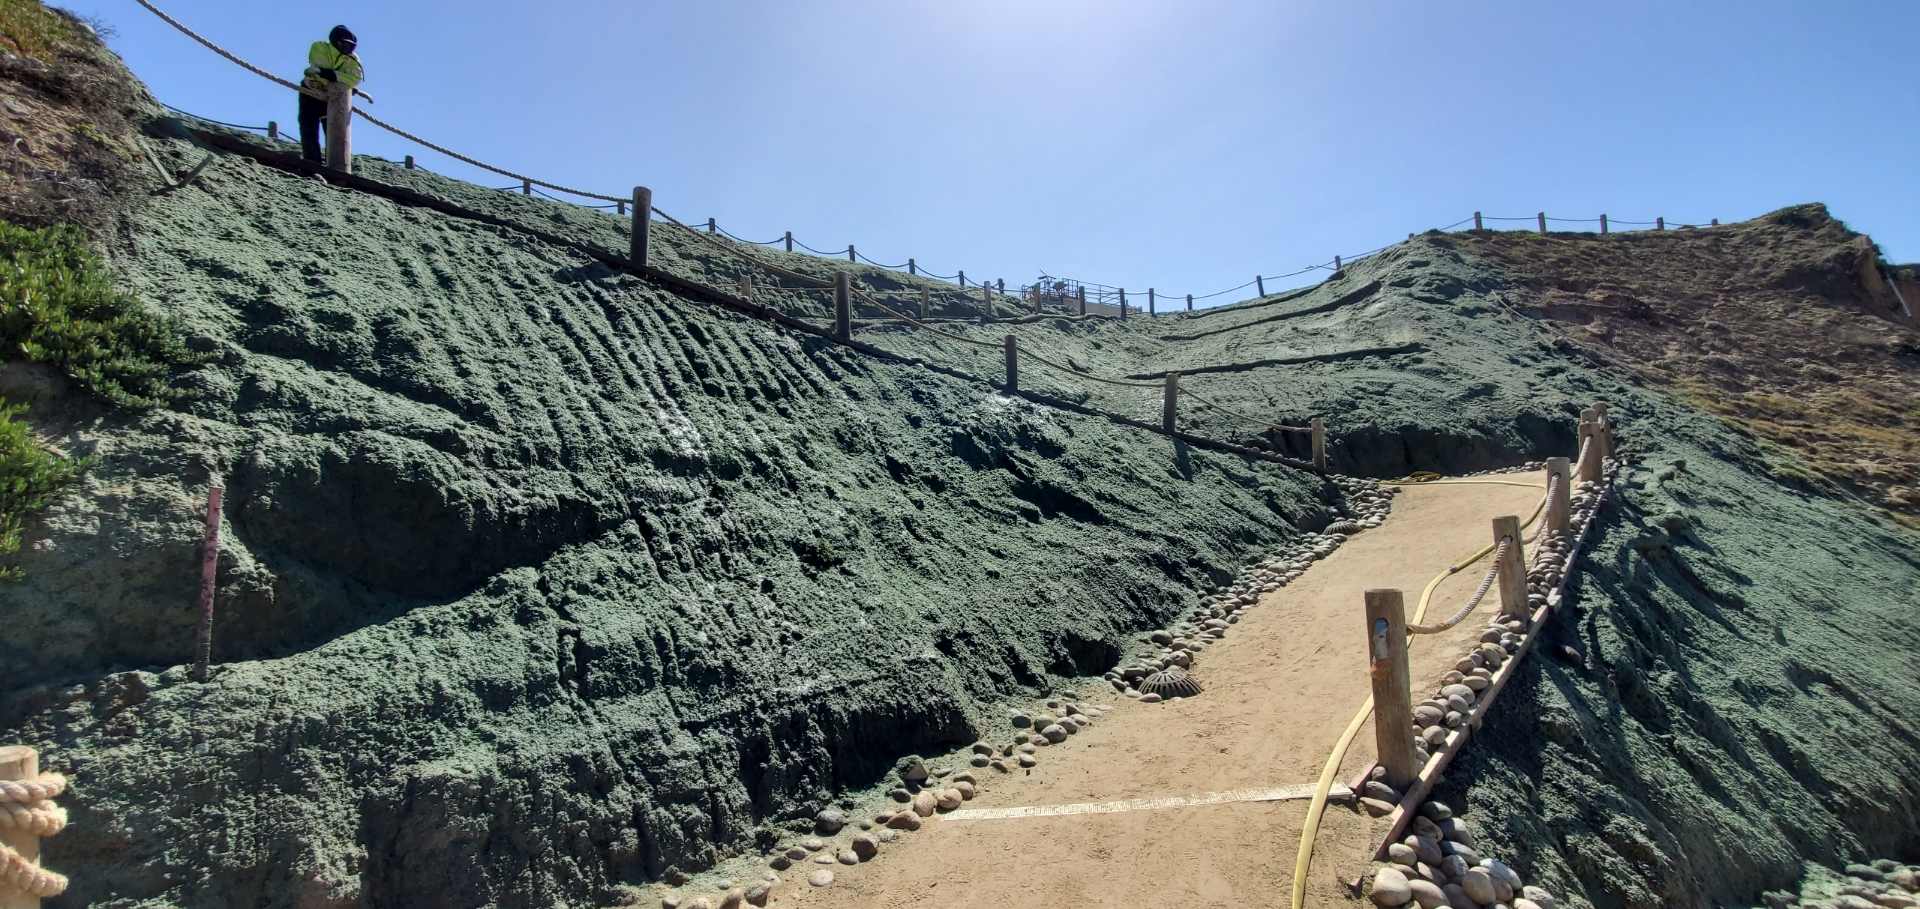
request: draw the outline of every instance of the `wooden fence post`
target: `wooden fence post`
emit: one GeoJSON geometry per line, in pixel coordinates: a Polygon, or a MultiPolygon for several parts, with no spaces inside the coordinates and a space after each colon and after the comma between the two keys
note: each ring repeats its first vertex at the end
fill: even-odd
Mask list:
{"type": "Polygon", "coordinates": [[[993,289],[990,284],[983,282],[981,286],[983,291],[982,295],[980,316],[983,320],[992,318],[992,314],[993,304],[992,299],[993,289]]]}
{"type": "Polygon", "coordinates": [[[270,121],[267,125],[267,130],[269,139],[274,140],[279,140],[279,134],[277,121],[270,121]]]}
{"type": "Polygon", "coordinates": [[[1327,469],[1327,457],[1324,420],[1319,417],[1313,417],[1310,422],[1312,445],[1312,460],[1317,469],[1323,470],[1327,469]]]}
{"type": "Polygon", "coordinates": [[[1126,292],[1124,288],[1118,288],[1119,317],[1123,322],[1127,316],[1127,307],[1126,292]]]}
{"type": "Polygon", "coordinates": [[[1149,305],[1148,310],[1149,316],[1157,315],[1156,294],[1154,288],[1149,288],[1148,294],[1149,305]]]}
{"type": "Polygon", "coordinates": [[[628,203],[623,200],[616,202],[616,213],[621,216],[625,216],[627,213],[628,203]]]}
{"type": "Polygon", "coordinates": [[[1411,687],[1403,593],[1396,589],[1370,589],[1364,593],[1370,680],[1373,694],[1377,760],[1386,773],[1384,783],[1403,793],[1417,781],[1420,767],[1413,744],[1411,687]]]}
{"type": "Polygon", "coordinates": [[[710,234],[717,233],[717,226],[716,219],[712,217],[708,218],[707,229],[710,234]]]}
{"type": "Polygon", "coordinates": [[[1178,394],[1178,377],[1176,373],[1169,372],[1165,375],[1163,397],[1163,431],[1170,436],[1175,432],[1178,394]]]}
{"type": "Polygon", "coordinates": [[[523,196],[532,196],[532,185],[530,180],[523,178],[522,184],[523,196]]]}
{"type": "Polygon", "coordinates": [[[1614,443],[1611,422],[1608,409],[1608,405],[1604,402],[1595,402],[1592,406],[1595,416],[1595,421],[1599,444],[1597,448],[1602,459],[1612,457],[1614,452],[1614,443]]]}
{"type": "Polygon", "coordinates": [[[784,238],[786,251],[790,253],[794,251],[794,240],[791,231],[786,231],[784,238]]]}
{"type": "Polygon", "coordinates": [[[643,270],[647,267],[648,256],[652,192],[648,187],[634,187],[632,198],[632,226],[631,230],[630,261],[634,268],[643,270]]]}
{"type": "Polygon", "coordinates": [[[1558,482],[1558,493],[1544,518],[1548,532],[1554,535],[1563,536],[1569,532],[1570,524],[1570,501],[1572,493],[1572,481],[1570,459],[1563,457],[1548,458],[1546,464],[1549,486],[1558,482]]]}
{"type": "Polygon", "coordinates": [[[848,261],[851,263],[857,262],[855,245],[850,244],[847,251],[848,261]]]}
{"type": "Polygon", "coordinates": [[[1081,317],[1086,315],[1086,294],[1084,284],[1078,288],[1078,313],[1081,317]]]}
{"type": "Polygon", "coordinates": [[[408,155],[404,157],[403,165],[405,170],[411,170],[416,169],[416,163],[413,155],[408,155]]]}
{"type": "Polygon", "coordinates": [[[850,280],[848,272],[840,271],[835,274],[834,294],[835,300],[835,336],[842,341],[850,340],[851,303],[850,280]]]}
{"type": "Polygon", "coordinates": [[[1656,230],[1665,231],[1664,219],[1663,215],[1656,218],[1656,230]]]}
{"type": "Polygon", "coordinates": [[[1335,272],[1338,273],[1343,269],[1342,257],[1337,254],[1334,256],[1335,272]]]}
{"type": "MultiPolygon", "coordinates": [[[[19,781],[31,780],[39,776],[38,752],[29,746],[11,745],[0,747],[0,780],[19,781]]],[[[29,865],[38,866],[41,852],[39,835],[8,825],[0,827],[0,841],[17,853],[29,865]]],[[[42,901],[32,894],[6,886],[0,886],[0,909],[38,909],[42,901]]]]}
{"type": "Polygon", "coordinates": [[[1589,439],[1597,434],[1597,425],[1589,408],[1582,413],[1578,437],[1579,451],[1584,455],[1578,463],[1578,477],[1581,482],[1591,482],[1600,480],[1602,476],[1601,461],[1599,454],[1600,441],[1594,437],[1590,446],[1589,439]]]}
{"type": "Polygon", "coordinates": [[[957,277],[957,283],[962,287],[966,287],[966,280],[964,270],[958,270],[957,277]]]}
{"type": "Polygon", "coordinates": [[[750,274],[741,274],[739,281],[740,292],[743,299],[751,302],[753,295],[753,281],[750,274]]]}
{"type": "Polygon", "coordinates": [[[1473,215],[1474,227],[1475,231],[1484,230],[1483,226],[1482,213],[1477,211],[1473,215]]]}
{"type": "Polygon", "coordinates": [[[330,82],[327,105],[328,111],[326,130],[327,145],[326,152],[327,167],[345,173],[351,173],[351,121],[353,106],[351,88],[341,81],[330,82]]]}
{"type": "Polygon", "coordinates": [[[1538,223],[1539,233],[1543,235],[1547,234],[1547,218],[1543,211],[1538,214],[1538,223]]]}
{"type": "Polygon", "coordinates": [[[1266,295],[1264,289],[1264,280],[1263,276],[1257,275],[1256,279],[1257,296],[1263,299],[1266,295]]]}
{"type": "Polygon", "coordinates": [[[910,257],[908,264],[908,270],[910,275],[917,275],[917,265],[914,258],[910,257]]]}
{"type": "Polygon", "coordinates": [[[1033,287],[1033,310],[1035,314],[1041,314],[1043,310],[1044,289],[1041,283],[1036,283],[1033,287]]]}
{"type": "Polygon", "coordinates": [[[211,649],[217,574],[217,567],[222,511],[223,489],[220,478],[216,475],[210,478],[202,553],[202,574],[199,604],[201,613],[197,647],[197,657],[192,677],[199,681],[206,681],[210,670],[211,649]]]}
{"type": "Polygon", "coordinates": [[[1006,390],[1009,394],[1018,392],[1018,353],[1017,338],[1013,335],[1009,335],[1005,338],[1004,345],[1006,390]]]}
{"type": "Polygon", "coordinates": [[[1190,312],[1193,310],[1193,295],[1189,293],[1186,297],[1186,310],[1190,312]]]}
{"type": "Polygon", "coordinates": [[[930,289],[925,287],[920,288],[919,314],[921,319],[925,320],[929,317],[930,303],[930,289]]]}
{"type": "Polygon", "coordinates": [[[1497,584],[1501,600],[1503,619],[1523,618],[1528,615],[1527,579],[1519,520],[1515,515],[1493,518],[1492,527],[1496,547],[1501,540],[1511,538],[1505,557],[1496,564],[1497,584]]]}
{"type": "Polygon", "coordinates": [[[1609,233],[1609,224],[1608,217],[1605,213],[1600,216],[1600,233],[1604,235],[1609,233]]]}

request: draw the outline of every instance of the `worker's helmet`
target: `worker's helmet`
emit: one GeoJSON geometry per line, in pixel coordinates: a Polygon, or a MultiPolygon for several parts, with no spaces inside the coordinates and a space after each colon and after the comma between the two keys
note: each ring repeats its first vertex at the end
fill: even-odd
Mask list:
{"type": "Polygon", "coordinates": [[[337,25],[331,30],[328,42],[343,54],[352,54],[357,46],[357,39],[353,32],[343,25],[337,25]]]}

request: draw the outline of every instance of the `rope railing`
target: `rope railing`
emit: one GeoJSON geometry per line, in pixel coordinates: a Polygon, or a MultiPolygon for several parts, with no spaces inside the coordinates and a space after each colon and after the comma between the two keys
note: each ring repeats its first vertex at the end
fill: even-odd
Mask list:
{"type": "MultiPolygon", "coordinates": [[[[0,769],[17,779],[0,779],[0,827],[26,837],[54,836],[67,826],[67,810],[50,801],[65,792],[68,780],[60,774],[38,772],[38,752],[22,746],[0,747],[0,769]]],[[[10,906],[21,904],[20,895],[40,899],[56,897],[67,891],[70,882],[66,876],[41,867],[35,859],[0,841],[0,901],[10,906]]]]}
{"type": "Polygon", "coordinates": [[[1229,416],[1251,424],[1262,426],[1273,430],[1305,433],[1312,432],[1310,428],[1273,423],[1246,416],[1229,409],[1197,394],[1182,385],[1178,390],[1180,394],[1193,398],[1195,402],[1229,416]]]}
{"type": "Polygon", "coordinates": [[[1409,623],[1406,628],[1410,634],[1437,634],[1455,627],[1477,609],[1492,587],[1500,572],[1500,567],[1514,541],[1513,537],[1507,536],[1500,540],[1491,566],[1473,594],[1460,610],[1445,620],[1432,624],[1409,623]]]}

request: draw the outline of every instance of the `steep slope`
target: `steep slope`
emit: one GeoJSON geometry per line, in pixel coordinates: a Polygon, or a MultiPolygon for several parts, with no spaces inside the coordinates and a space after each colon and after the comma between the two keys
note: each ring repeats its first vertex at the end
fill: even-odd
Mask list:
{"type": "MultiPolygon", "coordinates": [[[[213,362],[187,379],[200,395],[180,412],[133,420],[92,417],[46,428],[86,438],[101,458],[84,491],[48,513],[22,583],[0,591],[11,616],[4,647],[14,717],[92,787],[60,845],[79,900],[162,899],[187,904],[545,905],[698,868],[865,784],[911,748],[968,740],[978,704],[1108,669],[1130,631],[1160,622],[1253,554],[1330,520],[1334,487],[1303,471],[1170,446],[1158,436],[1020,402],[917,368],[878,360],[650,288],[513,234],[363,197],[221,155],[191,186],[153,199],[117,259],[129,287],[175,314],[213,362]],[[229,489],[213,681],[188,683],[199,501],[211,469],[229,489]]],[[[191,165],[207,155],[163,127],[148,138],[164,162],[191,165]]],[[[522,199],[518,214],[578,218],[578,210],[522,199]]]]}
{"type": "MultiPolygon", "coordinates": [[[[32,415],[45,438],[100,456],[86,483],[33,529],[22,583],[0,588],[0,725],[78,779],[72,827],[48,844],[49,864],[76,873],[67,906],[559,906],[613,899],[624,885],[682,878],[723,856],[770,845],[816,810],[874,782],[902,753],[969,741],[996,700],[1053,691],[1111,667],[1139,630],[1158,626],[1240,565],[1341,514],[1338,488],[1305,471],[1174,443],[1154,433],[1004,395],[951,374],[881,359],[670,293],[518,232],[400,205],[197,146],[174,120],[145,124],[147,201],[126,213],[111,250],[126,286],[178,318],[211,362],[183,377],[200,394],[174,412],[108,416],[52,386],[32,415]],[[201,501],[214,472],[229,490],[212,680],[189,681],[201,501]]],[[[1046,317],[967,325],[971,294],[941,290],[942,327],[1118,377],[1181,372],[1183,385],[1242,414],[1289,422],[1325,415],[1336,470],[1377,475],[1486,468],[1568,451],[1580,403],[1612,401],[1638,468],[1587,567],[1582,612],[1554,626],[1568,660],[1528,666],[1448,785],[1496,849],[1577,906],[1745,904],[1798,876],[1801,863],[1905,855],[1920,830],[1912,640],[1920,579],[1911,536],[1801,482],[1793,462],[1616,364],[1596,363],[1517,310],[1538,276],[1454,236],[1426,236],[1354,265],[1321,287],[1206,313],[1117,322],[1046,317]]],[[[606,250],[625,248],[625,220],[361,159],[357,171],[606,250]]],[[[1776,277],[1820,306],[1851,233],[1776,217],[1738,227],[1757,244],[1804,247],[1815,266],[1776,277]]],[[[999,375],[998,351],[958,345],[897,323],[863,321],[860,338],[982,377],[999,375]]],[[[1087,383],[1028,365],[1022,387],[1151,422],[1160,392],[1087,383]]],[[[750,266],[685,231],[656,231],[661,267],[727,288],[750,266]]],[[[1303,441],[1186,404],[1182,425],[1300,455],[1303,441]]],[[[821,293],[765,290],[763,298],[796,315],[826,316],[821,293]]],[[[854,268],[869,288],[917,288],[925,282],[854,268]]],[[[772,253],[785,268],[826,276],[840,264],[772,253]]],[[[1854,328],[1877,315],[1835,304],[1825,316],[1854,328]]]]}

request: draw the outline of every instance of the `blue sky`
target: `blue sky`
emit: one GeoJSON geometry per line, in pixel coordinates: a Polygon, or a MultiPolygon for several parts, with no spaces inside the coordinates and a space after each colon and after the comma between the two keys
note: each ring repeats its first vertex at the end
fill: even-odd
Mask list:
{"type": "MultiPolygon", "coordinates": [[[[810,3],[340,0],[328,4],[155,0],[162,8],[241,56],[291,78],[303,68],[305,46],[342,21],[359,33],[375,114],[448,147],[555,182],[618,195],[648,184],[660,209],[759,241],[793,233],[817,249],[857,248],[872,259],[1024,284],[1043,272],[1171,296],[1214,291],[1388,244],[1475,213],[1688,223],[1749,218],[1788,204],[1820,200],[1900,262],[1920,261],[1920,72],[1913,66],[1920,2],[1620,1],[1600,3],[1268,2],[1085,0],[816,0],[810,3]]],[[[115,28],[110,43],[165,102],[216,120],[293,127],[294,97],[197,46],[130,0],[81,0],[70,7],[115,28]]],[[[508,183],[361,126],[355,148],[501,187],[508,183]]]]}

